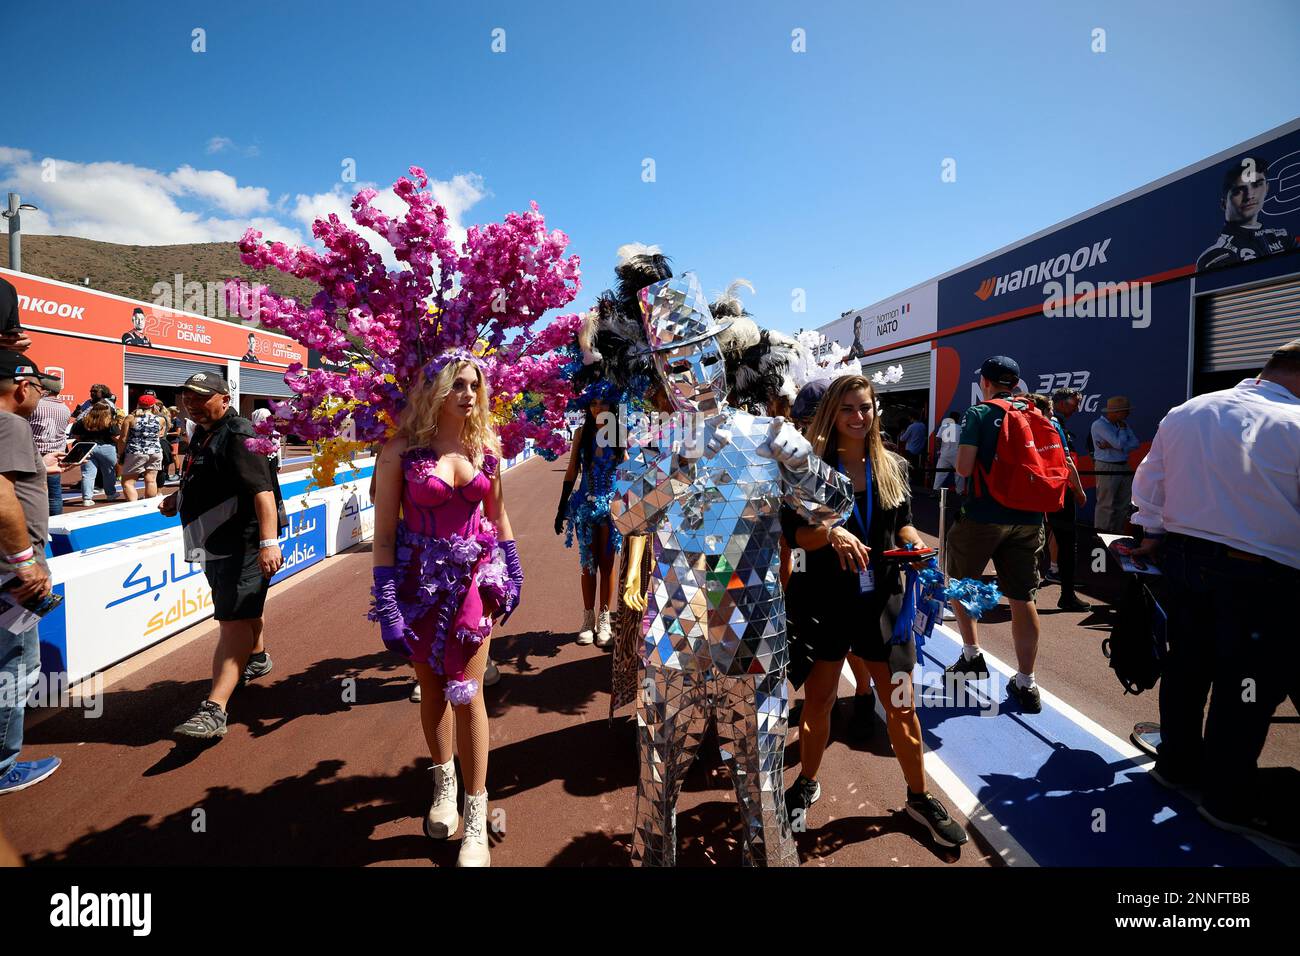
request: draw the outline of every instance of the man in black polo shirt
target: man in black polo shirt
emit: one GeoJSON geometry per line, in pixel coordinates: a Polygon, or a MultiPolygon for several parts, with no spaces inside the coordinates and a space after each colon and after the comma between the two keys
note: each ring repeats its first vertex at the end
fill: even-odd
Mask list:
{"type": "Polygon", "coordinates": [[[220,622],[220,639],[214,653],[212,691],[191,718],[175,728],[175,734],[200,739],[216,739],[226,735],[228,700],[241,681],[265,675],[272,669],[264,647],[262,614],[270,579],[284,563],[277,539],[281,525],[279,480],[267,457],[248,450],[244,441],[255,436],[251,423],[230,407],[229,385],[217,374],[197,373],[178,390],[186,413],[197,425],[190,443],[179,491],[164,498],[158,509],[166,516],[181,514],[186,559],[201,562],[212,593],[216,621],[220,622]]]}

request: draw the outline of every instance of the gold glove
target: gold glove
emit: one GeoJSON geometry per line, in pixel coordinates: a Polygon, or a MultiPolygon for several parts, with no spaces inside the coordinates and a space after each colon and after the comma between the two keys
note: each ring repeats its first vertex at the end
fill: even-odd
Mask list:
{"type": "Polygon", "coordinates": [[[623,606],[638,612],[643,612],[646,607],[640,576],[641,567],[646,541],[645,535],[631,535],[624,540],[627,551],[627,573],[621,598],[623,606]]]}

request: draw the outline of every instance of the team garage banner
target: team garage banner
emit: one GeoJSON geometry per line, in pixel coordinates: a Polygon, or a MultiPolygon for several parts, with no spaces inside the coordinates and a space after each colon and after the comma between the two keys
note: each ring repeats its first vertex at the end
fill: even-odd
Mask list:
{"type": "Polygon", "coordinates": [[[88,398],[91,384],[105,384],[119,397],[126,395],[124,377],[125,349],[120,345],[97,340],[37,331],[28,328],[28,334],[33,343],[28,354],[43,370],[62,379],[64,386],[58,397],[71,411],[88,398]]]}
{"type": "MultiPolygon", "coordinates": [[[[1103,323],[1144,328],[1151,320],[1150,286],[1197,274],[1205,275],[1300,250],[1300,121],[1275,138],[1212,159],[1109,206],[939,281],[939,330],[952,330],[1042,313],[1079,315],[1103,323]]],[[[1100,323],[1091,330],[1109,336],[1100,323]]]]}
{"type": "Polygon", "coordinates": [[[125,395],[125,352],[129,349],[134,354],[155,353],[161,358],[180,357],[202,361],[206,359],[224,367],[230,362],[241,362],[241,367],[279,372],[293,363],[307,364],[307,348],[285,336],[231,321],[216,319],[0,268],[0,274],[16,287],[21,325],[29,331],[34,342],[30,353],[45,371],[61,373],[66,388],[60,397],[72,408],[85,399],[92,384],[107,384],[121,400],[125,395]]]}
{"type": "Polygon", "coordinates": [[[861,310],[849,313],[818,330],[829,340],[849,349],[850,357],[858,357],[930,336],[937,330],[938,302],[938,282],[931,282],[861,310]]]}
{"type": "MultiPolygon", "coordinates": [[[[1124,395],[1133,406],[1129,422],[1142,444],[1129,458],[1134,467],[1146,454],[1159,422],[1171,407],[1171,392],[1180,401],[1186,385],[1189,328],[1185,283],[1154,288],[1150,326],[1136,327],[1129,323],[1098,324],[1099,320],[1082,317],[1041,318],[993,325],[938,339],[934,352],[934,412],[937,420],[951,410],[960,414],[980,400],[979,373],[983,361],[993,355],[1011,356],[1022,369],[1017,391],[1050,393],[1058,387],[1077,388],[1083,395],[1081,409],[1065,423],[1083,457],[1080,466],[1084,471],[1092,468],[1087,441],[1092,422],[1102,416],[1107,398],[1124,395]]],[[[1094,480],[1085,477],[1085,485],[1091,487],[1094,480]]]]}

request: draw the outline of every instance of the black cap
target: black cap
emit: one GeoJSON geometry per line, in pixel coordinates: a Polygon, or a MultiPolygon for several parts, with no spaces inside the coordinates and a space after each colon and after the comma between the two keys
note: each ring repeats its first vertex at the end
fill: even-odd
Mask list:
{"type": "Polygon", "coordinates": [[[817,408],[830,386],[829,379],[819,379],[808,383],[801,388],[792,405],[790,414],[793,419],[810,419],[816,412],[817,408]]]}
{"type": "Polygon", "coordinates": [[[202,395],[210,395],[215,394],[230,395],[229,387],[225,379],[214,373],[196,373],[188,378],[178,390],[190,390],[202,395]]]}
{"type": "Polygon", "coordinates": [[[157,397],[156,391],[152,389],[145,389],[142,395],[157,397]]]}
{"type": "Polygon", "coordinates": [[[9,350],[0,350],[0,379],[14,379],[22,377],[45,377],[44,373],[33,359],[21,353],[9,350]]]}
{"type": "Polygon", "coordinates": [[[993,383],[1009,387],[1013,387],[1017,385],[1020,379],[1020,368],[1014,360],[1006,356],[994,356],[987,359],[983,364],[980,371],[981,376],[988,379],[993,383]]]}

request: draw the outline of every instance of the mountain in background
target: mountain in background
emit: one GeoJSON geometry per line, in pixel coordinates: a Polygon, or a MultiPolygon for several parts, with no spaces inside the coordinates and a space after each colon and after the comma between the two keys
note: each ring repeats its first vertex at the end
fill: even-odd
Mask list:
{"type": "MultiPolygon", "coordinates": [[[[168,245],[124,245],[67,236],[22,235],[22,272],[83,286],[89,276],[88,288],[151,303],[157,298],[153,290],[155,284],[161,282],[174,289],[177,273],[182,274],[181,289],[187,282],[222,282],[228,278],[239,277],[266,285],[272,292],[296,298],[305,305],[319,289],[316,284],[272,270],[258,272],[240,261],[237,244],[233,242],[168,245]]],[[[214,314],[217,307],[213,301],[206,307],[185,310],[236,322],[239,316],[214,314]]],[[[8,236],[0,233],[0,265],[8,267],[8,236]]],[[[171,306],[176,309],[184,303],[175,301],[171,306]]]]}

